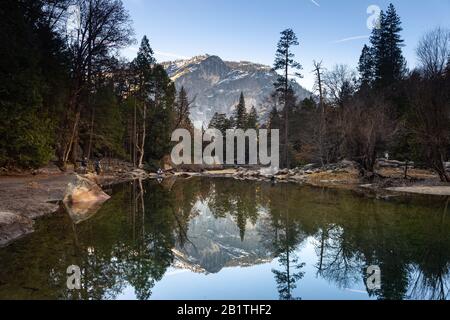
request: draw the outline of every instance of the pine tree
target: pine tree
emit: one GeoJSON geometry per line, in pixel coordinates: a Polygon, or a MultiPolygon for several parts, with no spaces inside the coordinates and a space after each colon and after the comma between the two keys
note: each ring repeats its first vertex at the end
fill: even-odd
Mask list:
{"type": "Polygon", "coordinates": [[[367,45],[364,45],[359,61],[358,70],[360,74],[360,88],[366,88],[370,87],[373,83],[374,79],[374,63],[372,51],[367,45]]]}
{"type": "Polygon", "coordinates": [[[239,102],[235,108],[232,118],[233,120],[233,126],[237,129],[246,129],[247,125],[247,114],[244,95],[242,91],[239,98],[239,102]]]}
{"type": "Polygon", "coordinates": [[[387,87],[403,79],[405,72],[405,59],[402,54],[403,39],[401,38],[400,33],[402,31],[401,22],[394,6],[390,4],[386,13],[382,12],[381,11],[380,18],[379,28],[374,28],[370,39],[372,46],[374,61],[374,73],[376,86],[382,88],[387,87]]]}
{"type": "MultiPolygon", "coordinates": [[[[154,53],[150,46],[148,38],[144,36],[141,42],[141,45],[139,50],[137,56],[132,63],[134,71],[136,75],[135,87],[137,99],[136,107],[137,105],[139,107],[141,122],[140,134],[136,132],[135,137],[136,137],[135,146],[139,152],[139,158],[137,162],[138,167],[143,167],[144,154],[147,132],[147,125],[148,109],[151,103],[151,97],[154,93],[154,84],[152,70],[152,66],[156,61],[153,55],[154,53]]],[[[136,130],[136,123],[135,128],[136,130]]]]}
{"type": "Polygon", "coordinates": [[[151,103],[151,108],[148,117],[147,124],[148,130],[146,140],[152,142],[145,145],[145,155],[144,159],[148,163],[154,160],[160,160],[169,153],[172,145],[170,139],[174,121],[174,108],[176,93],[175,85],[170,79],[163,66],[156,64],[152,70],[153,92],[154,99],[151,103]]]}
{"type": "MultiPolygon", "coordinates": [[[[302,65],[294,60],[295,55],[292,51],[292,46],[299,46],[298,38],[292,29],[287,29],[281,32],[281,37],[278,43],[275,61],[274,64],[274,70],[280,70],[284,73],[280,76],[274,85],[277,93],[281,94],[280,99],[282,101],[284,108],[284,161],[287,168],[290,168],[288,152],[289,146],[288,147],[289,129],[289,110],[292,106],[288,103],[294,99],[289,99],[289,94],[292,89],[291,81],[289,77],[290,73],[290,68],[299,71],[302,69],[302,65]]],[[[300,72],[295,72],[295,76],[301,77],[300,72]]]]}
{"type": "Polygon", "coordinates": [[[269,118],[268,124],[268,128],[272,130],[275,129],[280,129],[281,127],[281,118],[279,112],[276,107],[273,107],[270,113],[269,118]]]}
{"type": "Polygon", "coordinates": [[[184,87],[184,86],[179,90],[177,101],[175,107],[176,119],[175,128],[179,128],[192,129],[193,125],[190,119],[190,105],[191,103],[189,102],[187,93],[184,87]]]}
{"type": "Polygon", "coordinates": [[[231,129],[232,125],[232,121],[227,118],[225,114],[219,113],[216,112],[212,118],[209,125],[209,129],[216,129],[220,131],[224,137],[226,133],[226,130],[231,129]]]}
{"type": "Polygon", "coordinates": [[[258,129],[258,116],[256,108],[253,105],[247,117],[247,124],[246,128],[249,129],[258,129]]]}
{"type": "Polygon", "coordinates": [[[124,132],[124,128],[122,125],[122,115],[120,111],[120,106],[114,93],[114,88],[112,83],[109,83],[98,89],[93,99],[95,105],[96,115],[94,123],[95,133],[93,136],[92,146],[93,156],[111,154],[114,156],[123,156],[124,152],[122,144],[124,132]]]}

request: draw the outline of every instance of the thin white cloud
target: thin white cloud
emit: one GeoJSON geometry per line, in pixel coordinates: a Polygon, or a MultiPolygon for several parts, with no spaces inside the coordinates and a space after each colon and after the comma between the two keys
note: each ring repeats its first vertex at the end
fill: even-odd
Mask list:
{"type": "Polygon", "coordinates": [[[367,35],[363,35],[361,36],[355,36],[341,39],[331,42],[334,43],[340,43],[350,41],[362,39],[367,39],[371,36],[367,35]]]}
{"type": "Polygon", "coordinates": [[[318,7],[320,7],[320,4],[315,0],[310,0],[312,3],[318,7]]]}
{"type": "Polygon", "coordinates": [[[348,292],[358,293],[365,294],[368,292],[366,291],[354,289],[346,288],[345,290],[350,291],[348,292]]]}

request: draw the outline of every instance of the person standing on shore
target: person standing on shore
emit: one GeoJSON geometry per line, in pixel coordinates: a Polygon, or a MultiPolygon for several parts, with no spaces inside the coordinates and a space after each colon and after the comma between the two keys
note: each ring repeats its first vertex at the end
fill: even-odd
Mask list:
{"type": "Polygon", "coordinates": [[[97,175],[100,175],[102,170],[101,165],[101,160],[97,159],[95,162],[94,167],[95,167],[95,171],[97,175]]]}

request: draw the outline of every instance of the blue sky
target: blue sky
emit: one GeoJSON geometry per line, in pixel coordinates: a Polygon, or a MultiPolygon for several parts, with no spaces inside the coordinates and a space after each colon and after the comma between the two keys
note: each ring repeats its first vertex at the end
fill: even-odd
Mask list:
{"type": "MultiPolygon", "coordinates": [[[[144,34],[148,36],[159,61],[173,60],[207,53],[217,55],[226,60],[239,61],[243,60],[272,65],[280,31],[289,28],[294,29],[300,41],[300,46],[295,48],[297,60],[304,65],[303,78],[298,82],[310,90],[314,82],[312,72],[312,60],[323,60],[325,67],[330,68],[339,62],[355,67],[364,44],[368,42],[370,31],[367,26],[367,21],[371,15],[368,11],[369,6],[374,5],[385,10],[390,2],[395,5],[403,23],[402,35],[405,41],[404,54],[407,58],[409,67],[414,67],[416,61],[415,48],[420,37],[427,31],[437,26],[450,27],[450,0],[390,0],[249,0],[122,0],[132,16],[138,41],[144,34]]],[[[136,53],[136,46],[123,51],[126,57],[132,59],[136,53]]]]}

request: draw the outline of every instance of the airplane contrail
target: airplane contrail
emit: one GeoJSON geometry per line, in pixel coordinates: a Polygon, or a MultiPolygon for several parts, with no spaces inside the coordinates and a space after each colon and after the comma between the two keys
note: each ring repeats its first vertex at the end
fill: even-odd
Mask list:
{"type": "Polygon", "coordinates": [[[345,38],[331,42],[334,43],[340,43],[349,41],[362,39],[366,39],[370,37],[369,35],[364,35],[360,36],[356,36],[345,38]]]}
{"type": "Polygon", "coordinates": [[[312,3],[318,7],[320,7],[320,5],[317,1],[313,0],[310,0],[312,3]]]}

